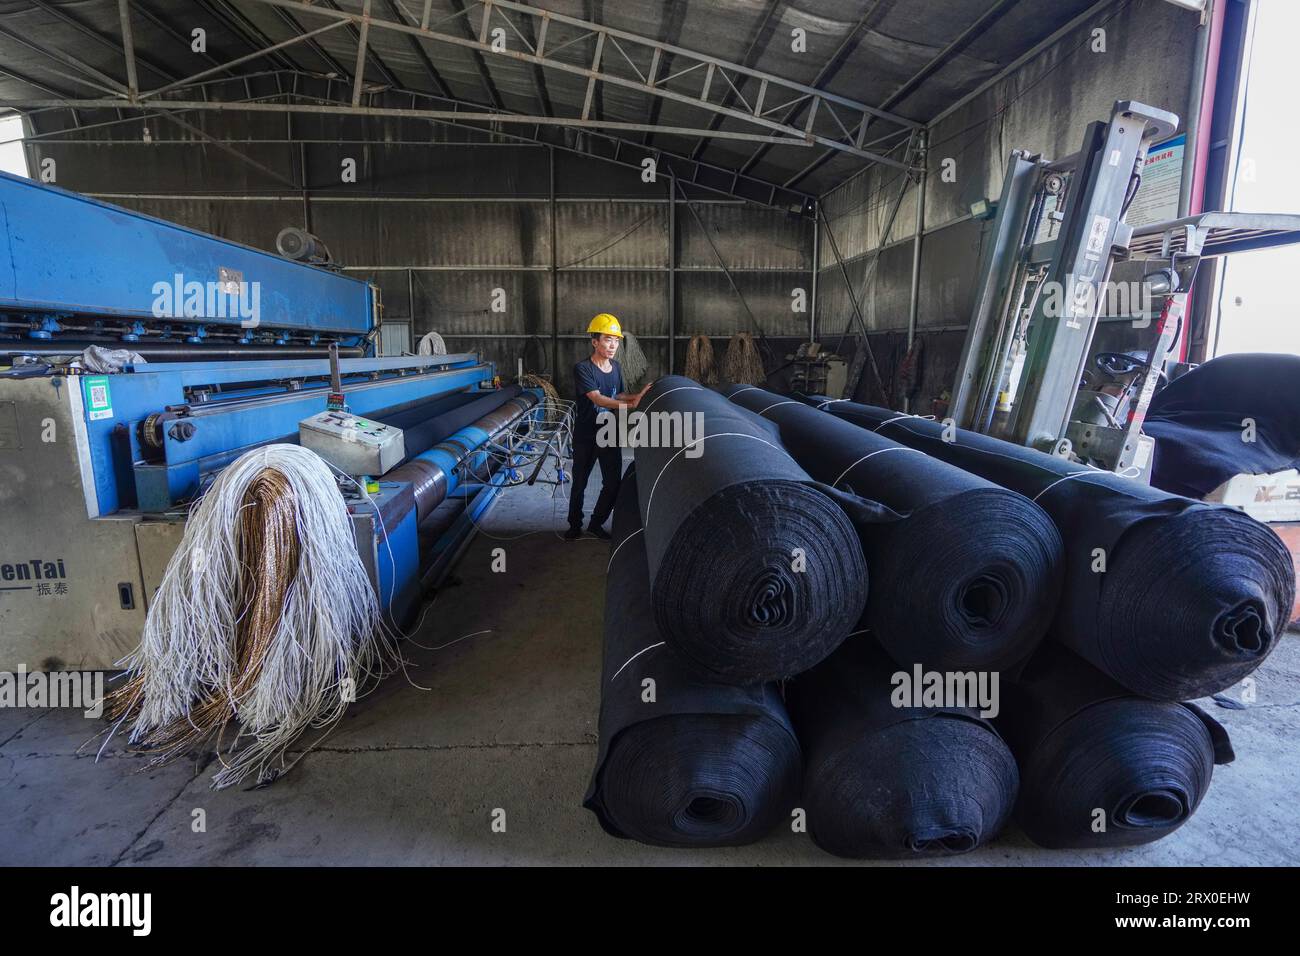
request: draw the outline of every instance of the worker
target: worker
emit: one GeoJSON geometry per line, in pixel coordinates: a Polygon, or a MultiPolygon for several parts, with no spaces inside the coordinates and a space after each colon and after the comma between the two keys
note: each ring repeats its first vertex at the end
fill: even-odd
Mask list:
{"type": "Polygon", "coordinates": [[[570,540],[581,537],[585,491],[593,466],[599,461],[601,476],[601,490],[586,531],[596,537],[608,540],[611,536],[603,527],[611,513],[621,481],[622,453],[619,445],[597,446],[598,417],[605,414],[617,414],[620,408],[635,409],[649,384],[636,393],[626,393],[620,363],[614,359],[623,337],[620,323],[616,317],[606,312],[593,317],[588,327],[591,343],[591,354],[574,366],[576,399],[573,439],[572,483],[568,517],[569,529],[563,537],[570,540]]]}

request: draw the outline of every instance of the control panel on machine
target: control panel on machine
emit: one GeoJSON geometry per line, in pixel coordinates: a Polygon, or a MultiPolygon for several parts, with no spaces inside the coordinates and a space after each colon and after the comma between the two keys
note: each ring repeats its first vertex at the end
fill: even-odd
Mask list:
{"type": "Polygon", "coordinates": [[[404,437],[401,429],[352,414],[346,410],[330,409],[299,422],[299,440],[303,446],[315,452],[335,467],[353,477],[382,475],[405,459],[404,437]]]}

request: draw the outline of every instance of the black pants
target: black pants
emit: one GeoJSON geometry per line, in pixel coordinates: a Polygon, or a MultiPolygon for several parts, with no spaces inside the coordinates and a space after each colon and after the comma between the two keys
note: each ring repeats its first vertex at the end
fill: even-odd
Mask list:
{"type": "Polygon", "coordinates": [[[593,466],[599,461],[602,487],[592,515],[591,525],[602,526],[609,517],[616,499],[621,481],[622,453],[618,446],[598,447],[595,434],[587,436],[575,434],[573,438],[573,469],[568,520],[570,527],[579,528],[582,524],[585,492],[593,466]]]}

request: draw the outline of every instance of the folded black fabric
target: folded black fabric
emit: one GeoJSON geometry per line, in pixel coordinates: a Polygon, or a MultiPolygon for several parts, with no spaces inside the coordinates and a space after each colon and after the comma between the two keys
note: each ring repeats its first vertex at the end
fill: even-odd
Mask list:
{"type": "Polygon", "coordinates": [[[914,858],[967,852],[995,837],[1011,815],[1019,781],[1015,759],[992,725],[973,708],[895,706],[897,667],[868,636],[853,636],[823,663],[785,685],[790,713],[805,753],[803,803],[811,836],[818,846],[836,855],[854,858],[914,858]]]}
{"type": "Polygon", "coordinates": [[[644,543],[638,512],[635,474],[628,471],[614,511],[611,553],[607,578],[598,757],[584,806],[593,811],[606,832],[650,844],[683,847],[737,845],[754,841],[787,816],[798,798],[801,759],[799,746],[776,684],[743,687],[707,681],[664,644],[654,628],[644,543]]]}
{"type": "Polygon", "coordinates": [[[859,533],[872,582],[862,626],[870,628],[896,662],[946,670],[1004,670],[1024,661],[1041,640],[1056,609],[1062,577],[1062,543],[1051,518],[1027,498],[918,451],[818,411],[801,402],[751,386],[726,386],[720,391],[732,401],[776,424],[784,447],[813,478],[859,497],[863,501],[841,500],[859,533]]]}
{"type": "Polygon", "coordinates": [[[1089,848],[1149,843],[1173,832],[1191,817],[1209,787],[1214,764],[1231,762],[1233,754],[1226,730],[1197,706],[1135,697],[1067,649],[1045,644],[1012,685],[1005,687],[1001,711],[995,722],[1015,754],[1020,766],[1021,786],[1014,819],[1034,842],[1049,848],[1089,848]]]}
{"type": "Polygon", "coordinates": [[[1242,353],[1218,357],[1176,379],[1153,398],[1142,429],[1156,439],[1151,484],[1167,491],[1200,499],[1237,474],[1265,474],[1300,466],[1300,355],[1242,353]]]}
{"type": "Polygon", "coordinates": [[[791,676],[824,659],[854,628],[866,603],[867,569],[856,531],[838,504],[782,448],[774,426],[688,379],[671,375],[658,381],[640,402],[641,421],[669,439],[635,447],[640,502],[656,620],[662,638],[711,678],[748,685],[791,676]]]}
{"type": "Polygon", "coordinates": [[[1136,481],[938,422],[870,406],[812,396],[803,399],[836,416],[920,450],[1031,498],[1046,511],[1059,528],[1065,548],[1065,579],[1057,614],[1049,633],[1133,693],[1174,702],[1221,692],[1252,672],[1266,658],[1285,629],[1294,602],[1295,574],[1290,554],[1272,529],[1238,511],[1173,495],[1136,481]]]}

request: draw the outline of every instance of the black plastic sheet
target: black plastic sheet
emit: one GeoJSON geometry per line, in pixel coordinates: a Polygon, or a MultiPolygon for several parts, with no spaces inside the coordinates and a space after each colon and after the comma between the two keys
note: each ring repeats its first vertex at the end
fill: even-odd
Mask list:
{"type": "Polygon", "coordinates": [[[645,550],[638,511],[635,475],[630,470],[623,482],[613,516],[613,539],[606,586],[605,629],[597,762],[584,805],[594,812],[606,832],[650,844],[681,847],[737,845],[754,841],[788,816],[798,797],[801,754],[776,684],[741,687],[704,680],[663,642],[654,627],[645,550]],[[653,701],[647,701],[646,679],[653,681],[653,701]]]}
{"type": "Polygon", "coordinates": [[[816,844],[834,855],[855,858],[913,858],[950,855],[969,851],[995,837],[1012,813],[1018,785],[1017,767],[1012,754],[991,723],[972,707],[894,707],[892,675],[899,670],[871,638],[855,635],[819,665],[786,685],[790,714],[805,752],[803,799],[810,834],[816,844]]]}
{"type": "Polygon", "coordinates": [[[690,442],[669,440],[635,448],[639,494],[656,624],[665,641],[712,679],[752,685],[797,674],[826,657],[855,627],[866,603],[867,569],[857,534],[841,507],[782,448],[774,426],[688,379],[671,375],[656,382],[638,407],[662,436],[666,422],[678,421],[681,438],[690,430],[690,442]]]}
{"type": "Polygon", "coordinates": [[[1005,688],[1001,712],[995,722],[1015,754],[1020,767],[1021,786],[1014,819],[1034,842],[1049,848],[1085,848],[1125,846],[1152,842],[1173,832],[1192,816],[1209,787],[1214,764],[1231,762],[1233,755],[1226,731],[1197,706],[1136,697],[1067,650],[1050,644],[1039,651],[1014,684],[1005,688]]]}
{"type": "Polygon", "coordinates": [[[1057,615],[1048,633],[1133,693],[1169,701],[1194,699],[1226,689],[1259,667],[1284,631],[1294,602],[1295,576],[1291,555],[1271,528],[1237,511],[1172,495],[1132,479],[1104,472],[966,430],[953,429],[947,442],[943,423],[869,406],[811,396],[804,399],[846,420],[897,440],[1035,500],[1058,526],[1065,546],[1065,578],[1057,615]]]}
{"type": "Polygon", "coordinates": [[[906,446],[820,412],[799,401],[750,386],[728,386],[721,390],[730,400],[776,424],[783,446],[813,478],[863,499],[840,499],[860,535],[872,583],[862,625],[872,631],[896,662],[946,670],[1005,670],[1023,662],[1040,642],[1055,611],[1061,586],[1062,543],[1051,518],[1027,498],[906,446]]]}
{"type": "Polygon", "coordinates": [[[1300,466],[1300,355],[1244,353],[1220,356],[1176,379],[1153,398],[1143,428],[1156,442],[1151,482],[1155,487],[1200,499],[1237,474],[1265,474],[1300,466]]]}

